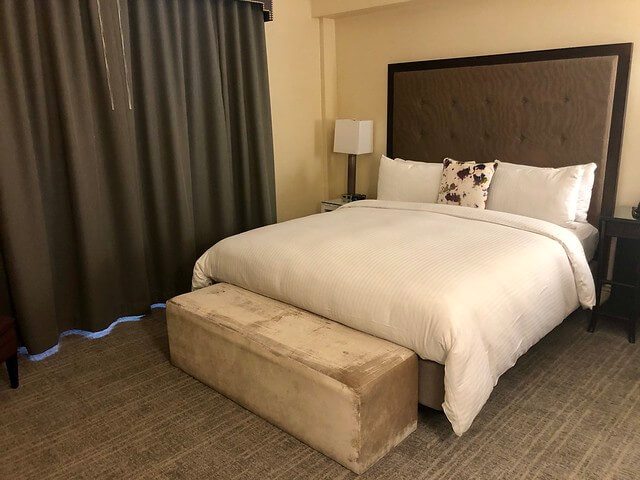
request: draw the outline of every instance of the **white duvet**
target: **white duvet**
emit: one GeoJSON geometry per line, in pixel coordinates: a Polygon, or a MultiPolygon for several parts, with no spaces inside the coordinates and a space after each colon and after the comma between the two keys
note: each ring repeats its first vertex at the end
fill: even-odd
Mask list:
{"type": "Polygon", "coordinates": [[[225,239],[207,251],[194,267],[193,289],[201,288],[217,281],[230,283],[304,309],[411,349],[424,359],[432,360],[445,365],[445,397],[443,408],[457,435],[464,433],[487,400],[500,375],[513,366],[518,358],[580,305],[590,309],[595,303],[594,283],[580,241],[570,231],[548,222],[511,214],[456,206],[368,200],[349,204],[331,213],[319,214],[257,229],[225,239]]]}

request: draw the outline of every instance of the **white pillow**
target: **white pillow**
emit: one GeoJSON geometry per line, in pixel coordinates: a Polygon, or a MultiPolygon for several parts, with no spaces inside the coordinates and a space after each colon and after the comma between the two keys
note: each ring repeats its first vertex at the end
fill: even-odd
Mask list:
{"type": "Polygon", "coordinates": [[[587,222],[587,216],[590,204],[597,166],[594,162],[589,164],[581,165],[583,168],[583,172],[582,179],[580,183],[575,221],[580,222],[587,222]]]}
{"type": "Polygon", "coordinates": [[[442,163],[429,163],[403,160],[398,158],[394,160],[382,155],[380,162],[378,182],[377,199],[383,200],[430,203],[436,203],[443,169],[442,163]]]}
{"type": "Polygon", "coordinates": [[[500,162],[490,185],[486,208],[535,218],[562,225],[575,220],[577,208],[579,191],[583,174],[583,165],[558,168],[544,168],[500,162]]]}

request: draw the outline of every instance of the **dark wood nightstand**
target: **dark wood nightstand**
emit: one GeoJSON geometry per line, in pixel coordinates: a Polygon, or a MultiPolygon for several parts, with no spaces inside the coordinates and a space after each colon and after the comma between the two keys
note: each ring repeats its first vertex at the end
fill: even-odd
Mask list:
{"type": "MultiPolygon", "coordinates": [[[[628,338],[630,343],[635,343],[636,324],[640,313],[640,265],[637,261],[633,267],[635,272],[631,281],[619,281],[608,278],[610,251],[612,238],[627,239],[640,242],[640,221],[633,218],[631,214],[631,207],[617,207],[613,216],[602,216],[600,223],[600,232],[597,275],[595,279],[596,293],[596,304],[593,310],[588,331],[594,332],[599,317],[607,317],[625,320],[629,323],[630,327],[628,338]],[[612,290],[611,298],[601,305],[602,288],[607,285],[611,286],[612,290]]],[[[617,260],[623,262],[632,261],[623,258],[617,260]]],[[[615,253],[624,255],[624,251],[615,253]]]]}
{"type": "Polygon", "coordinates": [[[17,338],[12,318],[3,316],[0,316],[0,364],[5,361],[9,375],[10,383],[11,388],[17,388],[19,384],[18,377],[17,349],[18,345],[17,338]]]}
{"type": "Polygon", "coordinates": [[[350,201],[340,197],[330,200],[325,200],[321,202],[321,213],[333,211],[342,206],[350,202],[350,201]]]}

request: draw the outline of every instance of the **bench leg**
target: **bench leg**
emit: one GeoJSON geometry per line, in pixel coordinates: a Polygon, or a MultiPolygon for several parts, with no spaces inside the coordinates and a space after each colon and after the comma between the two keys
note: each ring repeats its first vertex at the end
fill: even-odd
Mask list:
{"type": "Polygon", "coordinates": [[[19,384],[18,369],[17,353],[6,360],[7,369],[9,376],[10,381],[10,385],[12,389],[18,388],[19,384]]]}

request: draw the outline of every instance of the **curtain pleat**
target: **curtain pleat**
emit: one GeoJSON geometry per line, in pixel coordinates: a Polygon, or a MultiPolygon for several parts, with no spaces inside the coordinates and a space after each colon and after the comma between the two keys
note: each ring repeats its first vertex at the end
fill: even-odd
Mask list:
{"type": "Polygon", "coordinates": [[[105,328],[119,316],[143,312],[153,303],[189,289],[192,264],[202,252],[223,237],[275,221],[273,158],[263,20],[259,5],[231,0],[51,0],[0,0],[0,244],[7,282],[0,292],[0,305],[10,305],[29,353],[38,353],[56,344],[60,332],[73,327],[93,331],[105,328]]]}

